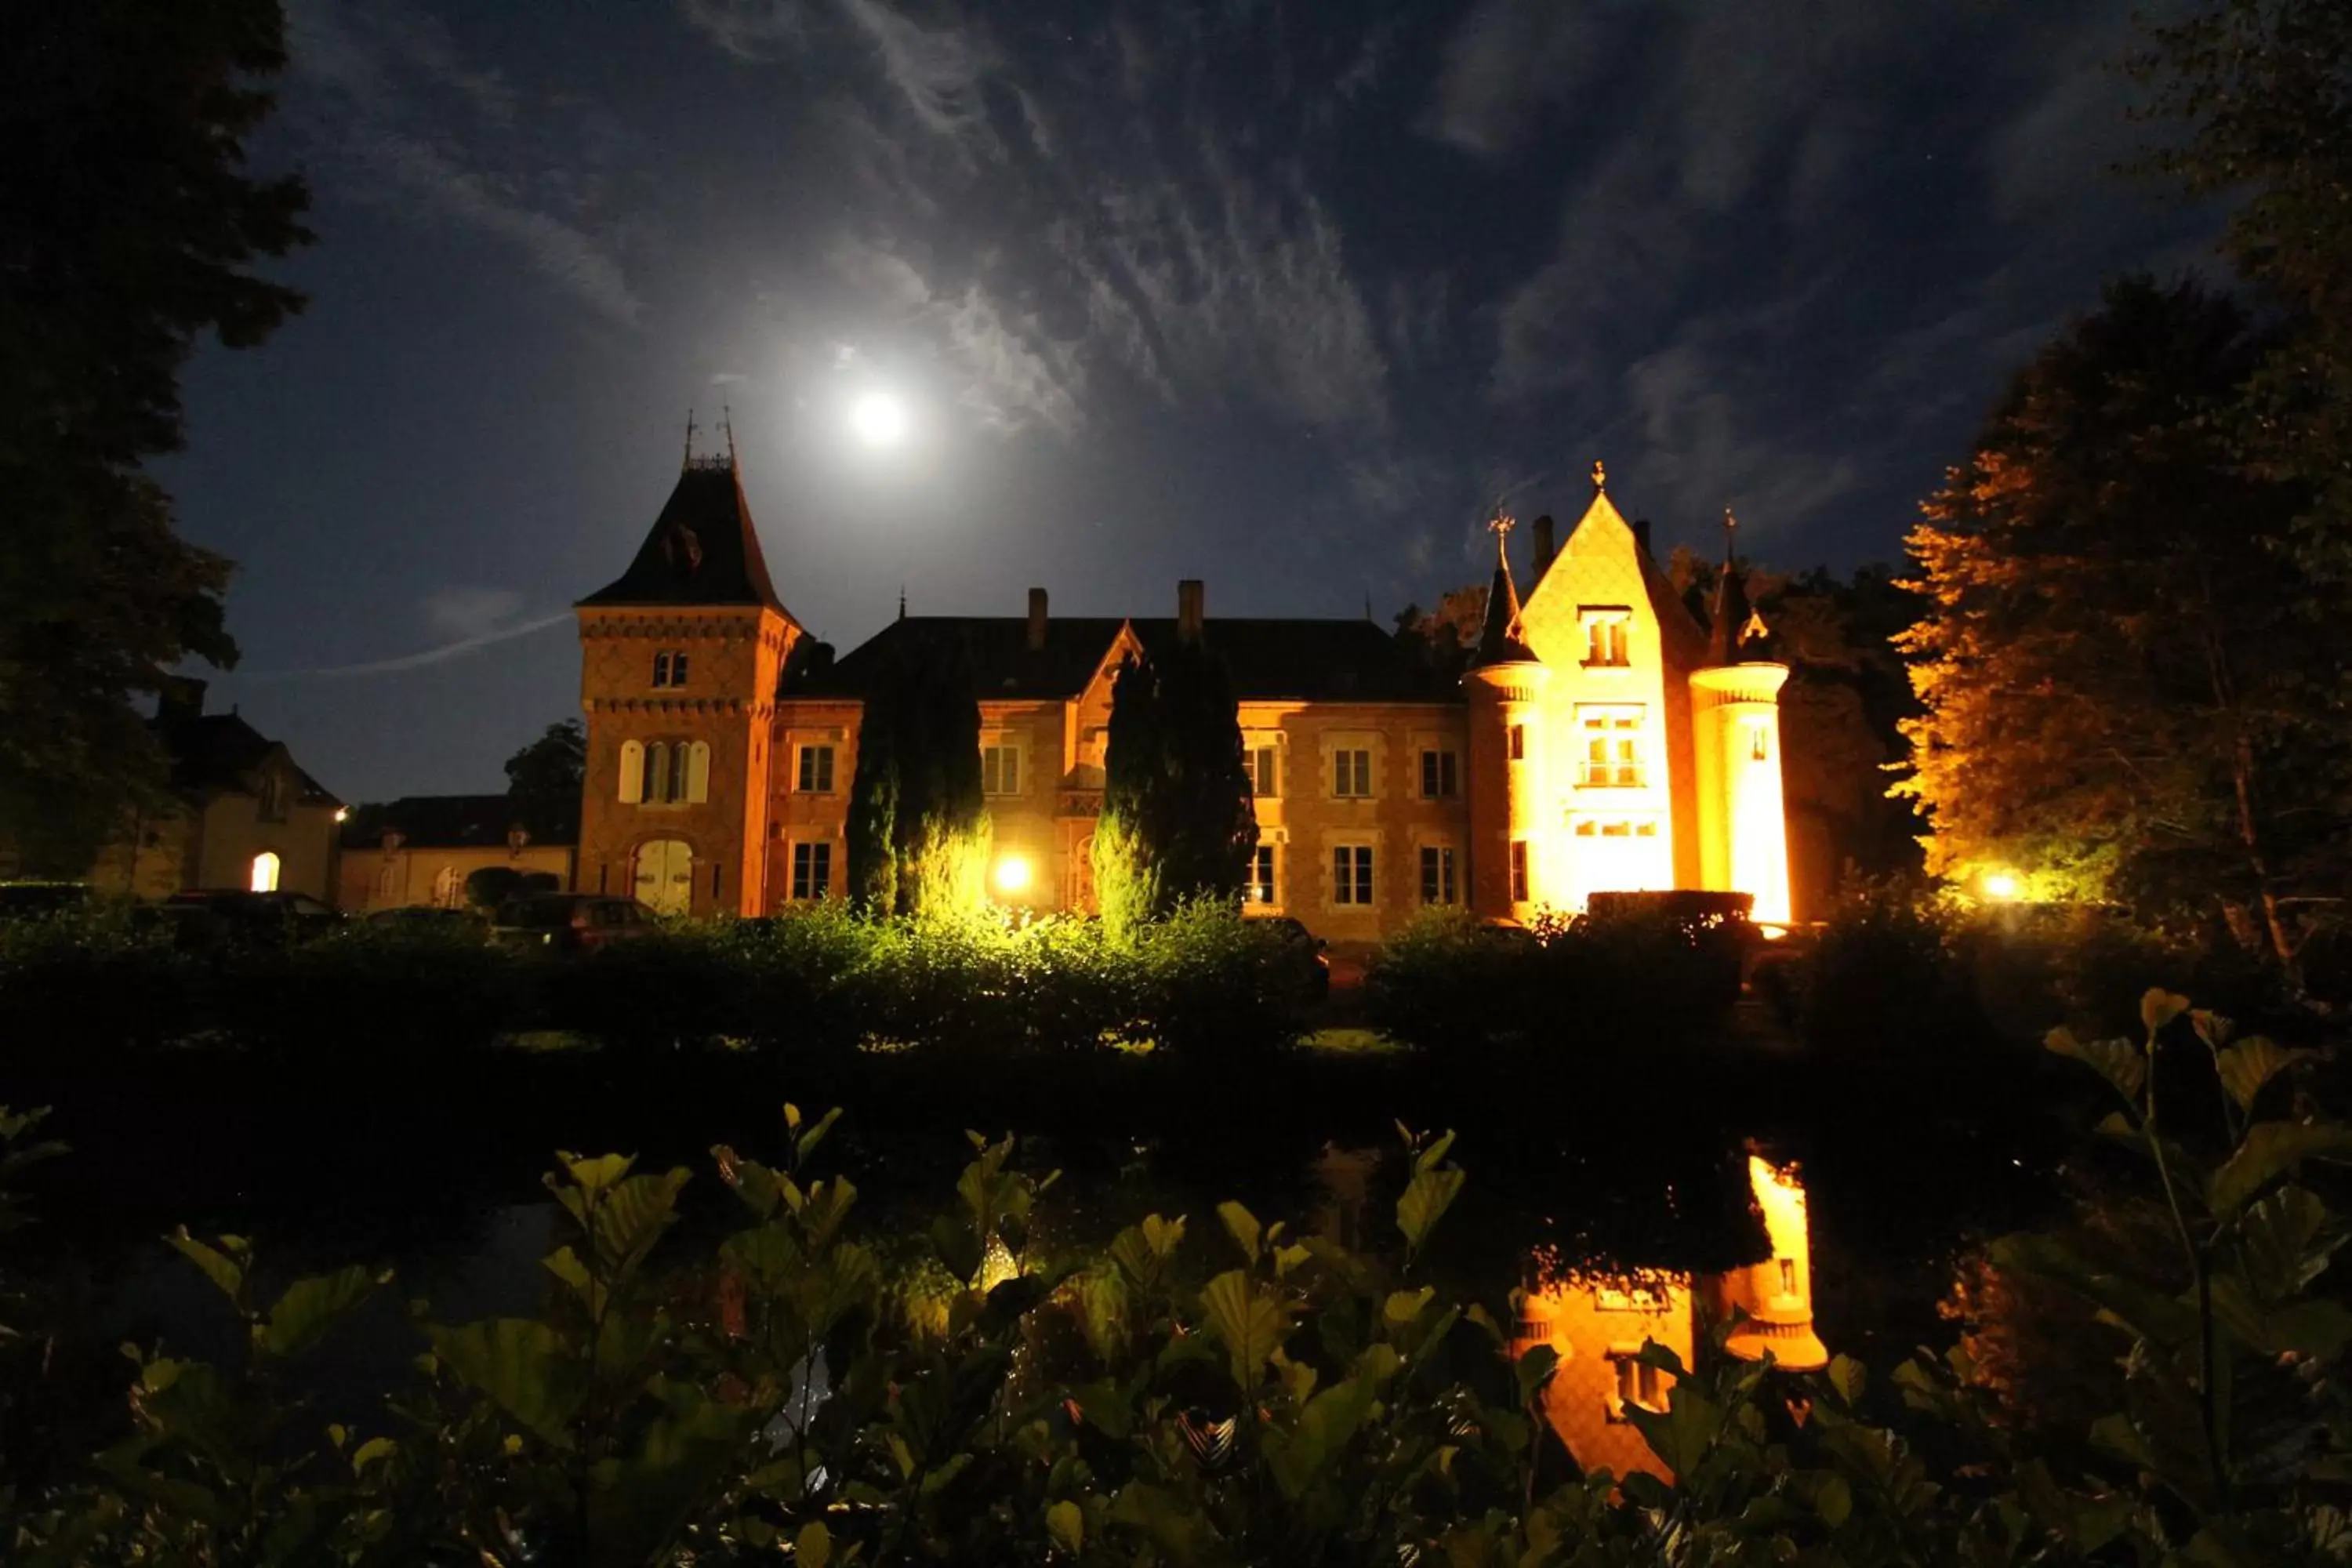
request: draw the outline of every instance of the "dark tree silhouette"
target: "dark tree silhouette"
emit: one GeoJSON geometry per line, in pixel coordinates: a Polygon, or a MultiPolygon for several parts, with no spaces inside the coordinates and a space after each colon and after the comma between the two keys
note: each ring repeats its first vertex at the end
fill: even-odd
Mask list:
{"type": "Polygon", "coordinates": [[[1237,706],[1222,665],[1199,643],[1181,642],[1156,656],[1123,666],[1116,679],[1107,742],[1103,811],[1133,831],[1140,856],[1156,876],[1158,902],[1163,908],[1190,896],[1239,900],[1257,839],[1250,779],[1244,762],[1237,706]]]}
{"type": "Polygon", "coordinates": [[[579,826],[585,764],[584,730],[581,720],[568,720],[549,725],[540,737],[510,756],[503,766],[509,781],[508,795],[521,821],[539,836],[556,841],[576,837],[579,826]]]}
{"type": "Polygon", "coordinates": [[[304,188],[296,180],[251,177],[244,142],[272,105],[259,83],[284,67],[283,20],[277,0],[77,0],[77,4],[10,5],[0,60],[0,834],[32,866],[77,870],[133,809],[163,804],[163,763],[158,746],[129,704],[192,655],[226,668],[236,656],[222,619],[228,562],[174,536],[169,498],[142,466],[184,444],[178,376],[190,352],[208,333],[231,348],[256,345],[301,304],[296,292],[254,276],[251,265],[306,243],[304,188]]]}
{"type": "Polygon", "coordinates": [[[923,892],[915,871],[945,848],[972,840],[984,825],[978,702],[969,650],[954,637],[921,639],[909,637],[892,646],[866,692],[846,823],[848,888],[863,907],[879,912],[914,913],[923,892]]]}

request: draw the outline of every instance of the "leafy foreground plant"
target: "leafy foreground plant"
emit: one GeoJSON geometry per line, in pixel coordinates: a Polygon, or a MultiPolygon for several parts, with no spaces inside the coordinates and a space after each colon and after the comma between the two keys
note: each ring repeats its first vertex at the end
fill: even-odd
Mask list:
{"type": "Polygon", "coordinates": [[[635,1173],[627,1158],[567,1156],[548,1181],[572,1235],[547,1260],[551,1303],[540,1317],[438,1326],[415,1309],[431,1349],[368,1433],[314,1423],[291,1376],[299,1356],[383,1281],[357,1269],[299,1282],[266,1309],[250,1304],[247,1248],[175,1239],[248,1324],[249,1354],[233,1369],[142,1355],[131,1401],[135,1435],[100,1458],[96,1482],[14,1505],[8,1560],[26,1563],[624,1564],[756,1562],[1145,1564],[1960,1563],[2336,1561],[2344,1554],[2345,1410],[2335,1375],[2352,1315],[2315,1291],[2344,1230],[2294,1169],[2352,1148],[2352,1132],[2317,1119],[2255,1121],[2256,1101],[2299,1058],[2195,1016],[2230,1098],[2229,1148],[2200,1162],[2159,1124],[2147,1062],[2187,1004],[2152,993],[2147,1044],[2052,1042],[2105,1071],[2132,1107],[2106,1130],[2143,1149],[2177,1218],[2182,1255],[2095,1269],[2046,1237],[2000,1243],[2001,1267],[2035,1269],[2097,1299],[2130,1346],[2093,1464],[2065,1467],[1996,1420],[1965,1353],[1903,1365],[1882,1399],[1850,1359],[1803,1380],[1717,1355],[1694,1372],[1654,1344],[1642,1356],[1675,1378],[1665,1411],[1626,1411],[1673,1478],[1577,1473],[1541,1414],[1550,1349],[1511,1359],[1497,1320],[1477,1305],[1441,1301],[1415,1270],[1465,1178],[1443,1138],[1407,1137],[1395,1252],[1371,1257],[1222,1205],[1207,1240],[1180,1217],[1150,1216],[1086,1263],[1046,1257],[1031,1230],[1035,1199],[1055,1179],[1022,1169],[1012,1140],[985,1140],[923,1238],[933,1290],[851,1233],[856,1190],[809,1170],[839,1112],[807,1125],[792,1107],[780,1165],[713,1151],[746,1223],[693,1264],[655,1268],[688,1173],[635,1173]]]}

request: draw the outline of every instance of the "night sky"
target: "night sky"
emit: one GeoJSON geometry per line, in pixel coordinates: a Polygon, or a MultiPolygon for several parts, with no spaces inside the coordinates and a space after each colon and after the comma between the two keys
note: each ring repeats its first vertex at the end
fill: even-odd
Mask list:
{"type": "Polygon", "coordinates": [[[902,584],[916,612],[1017,615],[1033,583],[1065,614],[1171,614],[1178,577],[1204,576],[1211,614],[1379,615],[1482,576],[1488,509],[1580,513],[1597,457],[1623,510],[1654,520],[1659,546],[1712,543],[1729,503],[1749,554],[1775,567],[1885,559],[2012,369],[2118,268],[2209,266],[2214,217],[2110,172],[2148,132],[2127,121],[2128,0],[1484,0],[1469,6],[1258,1],[1152,5],[894,0],[288,0],[293,62],[257,163],[308,174],[320,245],[278,270],[310,294],[310,310],[257,353],[202,354],[189,374],[190,453],[165,467],[186,533],[239,563],[229,611],[246,661],[214,687],[345,799],[502,788],[499,761],[578,702],[569,604],[620,573],[674,482],[690,405],[712,450],[725,404],[779,593],[811,629],[845,650],[892,616],[902,584]],[[902,400],[912,428],[896,448],[858,443],[847,410],[877,389],[902,400]]]}

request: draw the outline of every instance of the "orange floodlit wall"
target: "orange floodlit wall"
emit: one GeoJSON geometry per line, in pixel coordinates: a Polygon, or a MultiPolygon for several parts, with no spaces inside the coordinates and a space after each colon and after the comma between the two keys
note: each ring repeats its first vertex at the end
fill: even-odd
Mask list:
{"type": "Polygon", "coordinates": [[[1691,1364],[1695,1346],[1692,1284],[1687,1274],[1660,1274],[1634,1279],[1576,1279],[1526,1293],[1515,1338],[1514,1353],[1546,1343],[1559,1355],[1557,1372],[1543,1394],[1545,1411],[1554,1429],[1580,1465],[1622,1475],[1639,1470],[1671,1479],[1671,1475],[1623,1414],[1628,1402],[1665,1409],[1672,1377],[1640,1365],[1633,1360],[1647,1340],[1673,1350],[1685,1366],[1691,1364]]]}
{"type": "Polygon", "coordinates": [[[1721,1277],[1716,1281],[1717,1301],[1727,1316],[1746,1315],[1728,1338],[1727,1352],[1742,1359],[1761,1360],[1769,1353],[1780,1367],[1799,1371],[1817,1370],[1827,1365],[1829,1355],[1813,1325],[1808,1215],[1804,1186],[1795,1167],[1777,1167],[1758,1155],[1749,1155],[1750,1185],[1769,1235],[1772,1256],[1760,1262],[1721,1277]]]}

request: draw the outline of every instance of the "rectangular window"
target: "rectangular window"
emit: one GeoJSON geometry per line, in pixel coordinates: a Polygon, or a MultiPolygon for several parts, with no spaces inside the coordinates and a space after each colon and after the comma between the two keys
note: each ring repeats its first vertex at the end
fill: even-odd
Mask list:
{"type": "Polygon", "coordinates": [[[982,773],[983,794],[990,795],[1012,795],[1019,794],[1021,789],[1020,748],[1009,745],[992,745],[982,748],[982,773]]]}
{"type": "Polygon", "coordinates": [[[1276,901],[1276,847],[1269,844],[1259,844],[1254,851],[1250,869],[1249,882],[1245,891],[1248,901],[1261,905],[1273,905],[1276,901]]]}
{"type": "Polygon", "coordinates": [[[1526,757],[1526,726],[1522,724],[1512,724],[1507,731],[1507,754],[1510,761],[1524,761],[1526,757]]]}
{"type": "Polygon", "coordinates": [[[1629,664],[1628,637],[1630,612],[1621,608],[1588,609],[1580,612],[1587,645],[1584,664],[1589,667],[1623,667],[1629,664]]]}
{"type": "Polygon", "coordinates": [[[829,894],[832,844],[828,842],[801,842],[794,845],[793,850],[792,899],[796,901],[810,901],[825,898],[829,894]]]}
{"type": "Polygon", "coordinates": [[[830,794],[835,790],[835,748],[829,745],[803,745],[799,751],[797,788],[800,793],[830,794]]]}
{"type": "Polygon", "coordinates": [[[1664,1377],[1656,1367],[1642,1363],[1635,1351],[1611,1351],[1609,1357],[1614,1375],[1610,1419],[1623,1422],[1625,1409],[1631,1406],[1654,1412],[1664,1408],[1664,1377]]]}
{"type": "Polygon", "coordinates": [[[1253,795],[1263,798],[1276,797],[1279,795],[1276,748],[1271,745],[1262,745],[1250,748],[1244,753],[1250,775],[1253,795]]]}
{"type": "Polygon", "coordinates": [[[670,656],[668,652],[664,651],[654,654],[652,685],[657,689],[669,686],[670,656]]]}
{"type": "Polygon", "coordinates": [[[1455,852],[1452,847],[1424,846],[1420,850],[1421,893],[1423,904],[1452,905],[1457,901],[1455,852]]]}
{"type": "Polygon", "coordinates": [[[1421,756],[1422,795],[1426,799],[1452,799],[1458,795],[1458,762],[1456,753],[1449,750],[1423,750],[1421,756]]]}
{"type": "Polygon", "coordinates": [[[1530,901],[1529,861],[1528,844],[1524,840],[1513,840],[1508,847],[1508,863],[1511,901],[1520,903],[1530,901]]]}
{"type": "Polygon", "coordinates": [[[1368,798],[1372,795],[1370,752],[1363,748],[1334,752],[1333,795],[1342,798],[1368,798]]]}
{"type": "Polygon", "coordinates": [[[1770,755],[1768,732],[1761,725],[1750,728],[1750,755],[1752,760],[1759,762],[1769,761],[1770,755]]]}
{"type": "Polygon", "coordinates": [[[652,683],[657,689],[683,687],[687,681],[689,657],[683,651],[666,651],[655,653],[652,683]]]}
{"type": "Polygon", "coordinates": [[[1584,787],[1639,788],[1645,780],[1641,753],[1642,708],[1636,707],[1587,707],[1580,710],[1580,722],[1584,749],[1579,783],[1584,787]]]}
{"type": "Polygon", "coordinates": [[[1373,901],[1373,851],[1371,846],[1339,846],[1333,850],[1333,902],[1345,906],[1370,906],[1373,901]]]}

